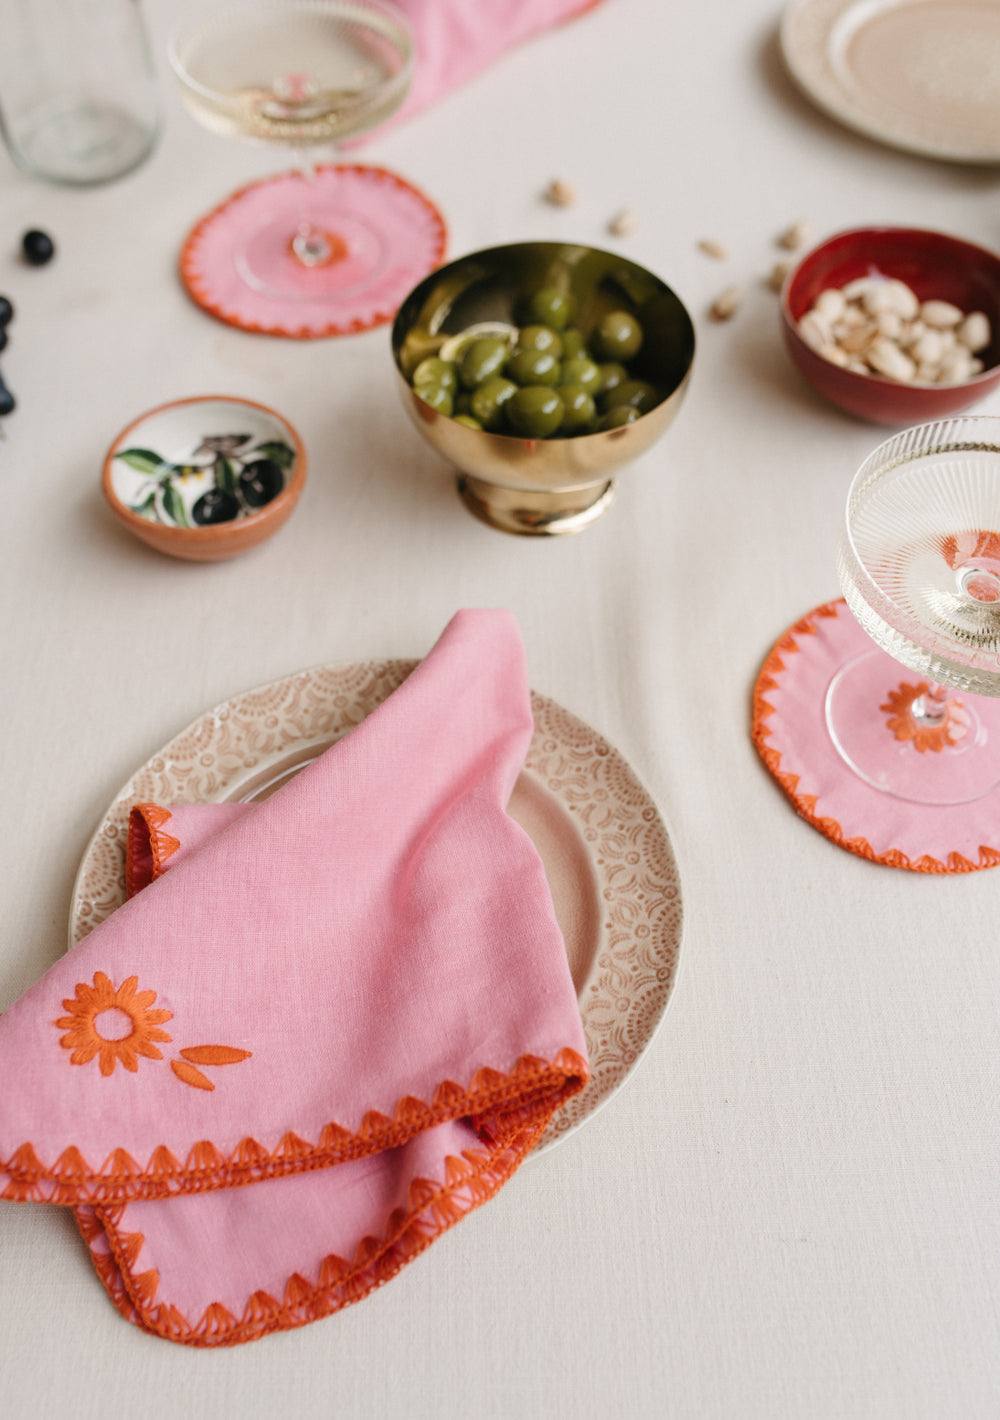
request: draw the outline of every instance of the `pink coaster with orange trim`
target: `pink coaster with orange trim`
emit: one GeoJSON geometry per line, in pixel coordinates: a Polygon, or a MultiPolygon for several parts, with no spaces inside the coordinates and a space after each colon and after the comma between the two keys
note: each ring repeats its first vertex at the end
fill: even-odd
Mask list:
{"type": "Polygon", "coordinates": [[[180,277],[194,301],[217,319],[247,331],[306,340],[360,332],[390,321],[409,291],[442,261],[446,245],[446,223],[435,205],[415,187],[385,169],[358,164],[318,167],[311,178],[290,172],[242,188],[197,223],[185,242],[180,259],[180,277]],[[316,264],[305,266],[293,253],[292,242],[303,223],[326,239],[329,254],[316,264]]]}
{"type": "Polygon", "coordinates": [[[911,713],[915,699],[929,690],[929,683],[877,648],[850,612],[842,598],[814,609],[782,636],[769,653],[754,688],[752,738],[767,767],[805,820],[839,846],[878,863],[925,873],[966,873],[1000,864],[1000,700],[950,691],[947,712],[938,727],[929,730],[911,713]]]}

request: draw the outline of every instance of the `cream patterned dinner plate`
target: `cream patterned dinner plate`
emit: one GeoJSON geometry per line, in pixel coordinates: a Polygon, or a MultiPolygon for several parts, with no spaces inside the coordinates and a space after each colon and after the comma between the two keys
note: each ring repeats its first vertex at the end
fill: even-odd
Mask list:
{"type": "Polygon", "coordinates": [[[1000,0],[796,0],[784,11],[780,31],[781,52],[795,81],[820,108],[850,128],[888,145],[944,160],[982,164],[1000,162],[1000,0]]]}
{"type": "MultiPolygon", "coordinates": [[[[622,756],[594,730],[549,699],[533,693],[534,735],[509,810],[534,841],[545,866],[576,987],[591,1065],[591,1082],[556,1115],[535,1151],[545,1150],[583,1124],[625,1084],[655,1035],[675,983],[682,930],[682,901],[678,867],[669,834],[652,800],[622,756]]],[[[134,802],[249,802],[262,800],[356,725],[394,691],[419,662],[394,660],[317,667],[244,693],[209,710],[149,759],[117,794],[85,851],[72,895],[70,945],[82,939],[125,900],[124,852],[129,811],[134,802]]]]}

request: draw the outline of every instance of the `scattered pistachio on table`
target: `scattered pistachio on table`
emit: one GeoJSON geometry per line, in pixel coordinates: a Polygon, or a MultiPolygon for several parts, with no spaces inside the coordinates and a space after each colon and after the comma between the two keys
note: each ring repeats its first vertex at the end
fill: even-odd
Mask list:
{"type": "Polygon", "coordinates": [[[632,208],[624,208],[612,217],[608,224],[608,229],[611,234],[618,236],[627,236],[632,235],[639,229],[639,220],[638,213],[632,208]]]}
{"type": "Polygon", "coordinates": [[[906,283],[894,278],[862,277],[839,288],[827,288],[817,297],[811,309],[797,322],[798,333],[809,347],[830,362],[858,373],[879,375],[902,382],[959,383],[983,371],[984,361],[978,357],[989,345],[993,336],[989,318],[982,311],[965,312],[950,302],[937,299],[921,301],[906,283]]]}
{"type": "Polygon", "coordinates": [[[577,199],[577,193],[573,185],[564,179],[556,178],[551,181],[545,191],[544,196],[546,201],[553,205],[561,207],[568,207],[574,205],[577,199]]]}
{"type": "Polygon", "coordinates": [[[804,219],[799,219],[793,223],[780,234],[777,239],[778,246],[789,251],[796,251],[801,249],[807,242],[810,232],[810,224],[804,219]]]}
{"type": "Polygon", "coordinates": [[[735,313],[742,298],[742,293],[736,285],[730,285],[718,294],[709,309],[709,316],[716,321],[724,321],[730,319],[735,313]]]}
{"type": "Polygon", "coordinates": [[[729,254],[727,248],[721,243],[711,238],[703,238],[697,242],[698,249],[705,255],[715,260],[723,261],[727,259],[729,254]]]}
{"type": "Polygon", "coordinates": [[[769,275],[767,283],[773,291],[780,292],[788,276],[796,264],[795,260],[786,258],[775,263],[769,275]]]}

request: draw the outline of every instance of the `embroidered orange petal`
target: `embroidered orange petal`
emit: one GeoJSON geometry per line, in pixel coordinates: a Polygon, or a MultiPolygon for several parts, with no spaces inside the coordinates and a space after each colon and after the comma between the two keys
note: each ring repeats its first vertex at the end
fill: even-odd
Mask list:
{"type": "MultiPolygon", "coordinates": [[[[71,1064],[86,1064],[97,1054],[100,1046],[97,1040],[87,1042],[72,1049],[71,1064]]],[[[67,1036],[62,1038],[61,1043],[67,1048],[72,1048],[76,1041],[67,1036]]]]}
{"type": "MultiPolygon", "coordinates": [[[[92,998],[89,1002],[79,998],[63,999],[62,1006],[76,1018],[88,1016],[91,1013],[93,1006],[92,998]]],[[[83,991],[83,984],[79,984],[77,990],[83,991]]]]}
{"type": "Polygon", "coordinates": [[[202,1089],[212,1091],[216,1086],[199,1070],[193,1065],[181,1060],[170,1060],[171,1068],[180,1080],[189,1085],[202,1089]]]}
{"type": "Polygon", "coordinates": [[[180,1054],[184,1059],[198,1065],[225,1065],[239,1062],[251,1056],[252,1052],[231,1047],[216,1045],[207,1045],[181,1049],[180,1054]]]}
{"type": "MultiPolygon", "coordinates": [[[[152,1059],[163,1059],[162,1052],[148,1040],[139,1040],[134,1043],[134,1050],[145,1057],[152,1059]]],[[[170,1037],[164,1037],[169,1041],[170,1037]]]]}

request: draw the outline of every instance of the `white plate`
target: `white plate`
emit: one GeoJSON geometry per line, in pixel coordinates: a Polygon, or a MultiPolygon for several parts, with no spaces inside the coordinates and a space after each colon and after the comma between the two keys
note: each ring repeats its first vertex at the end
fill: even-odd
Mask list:
{"type": "Polygon", "coordinates": [[[792,77],[820,108],[845,125],[891,146],[949,161],[987,164],[1000,162],[1000,0],[796,0],[782,15],[780,46],[792,77]]]}
{"type": "MultiPolygon", "coordinates": [[[[551,700],[532,695],[535,733],[509,809],[533,839],[545,866],[578,995],[591,1069],[589,1085],[556,1115],[535,1151],[544,1150],[583,1124],[623,1085],[654,1038],[675,982],[682,929],[682,903],[678,869],[667,830],[652,800],[624,759],[599,734],[551,700]]],[[[125,900],[124,852],[129,811],[134,803],[256,802],[268,795],[372,712],[414,669],[416,661],[382,661],[314,668],[245,693],[206,712],[144,764],[117,794],[85,851],[73,892],[70,919],[70,945],[84,937],[125,900]]]]}

